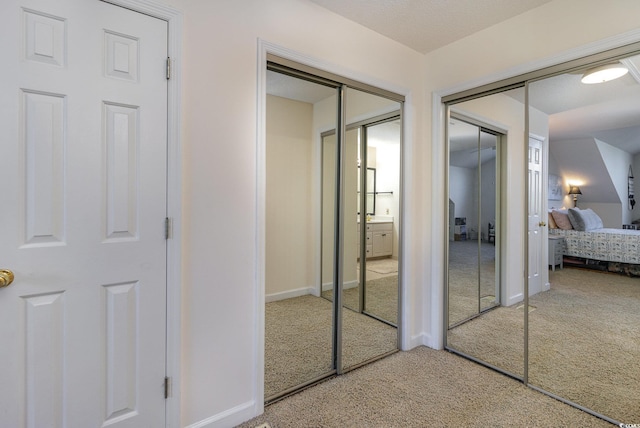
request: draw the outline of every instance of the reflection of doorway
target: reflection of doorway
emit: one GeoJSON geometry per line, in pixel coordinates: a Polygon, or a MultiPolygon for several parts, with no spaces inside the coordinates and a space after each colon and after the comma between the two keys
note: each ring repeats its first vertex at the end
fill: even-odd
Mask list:
{"type": "Polygon", "coordinates": [[[499,182],[500,174],[499,153],[501,134],[481,124],[466,120],[461,116],[452,115],[449,124],[449,213],[448,303],[449,326],[453,327],[499,305],[501,300],[499,265],[499,234],[496,240],[496,230],[499,230],[499,182]]]}
{"type": "MultiPolygon", "coordinates": [[[[377,116],[347,126],[345,151],[347,156],[345,176],[345,199],[346,219],[356,218],[356,228],[349,222],[345,223],[344,270],[343,284],[345,292],[343,306],[358,313],[369,316],[397,328],[399,232],[399,201],[400,133],[400,112],[394,112],[381,116],[377,116]]],[[[335,172],[332,167],[335,162],[335,131],[323,132],[323,218],[322,231],[323,239],[330,242],[334,226],[331,214],[333,207],[332,202],[335,198],[330,183],[335,172]]],[[[323,244],[322,297],[333,299],[331,254],[332,246],[323,244]]]]}
{"type": "Polygon", "coordinates": [[[544,270],[546,270],[547,264],[543,257],[543,252],[546,227],[545,215],[546,211],[543,202],[543,180],[545,156],[544,155],[544,139],[532,136],[529,138],[528,171],[528,217],[528,292],[530,297],[542,291],[543,288],[544,270]]]}
{"type": "MultiPolygon", "coordinates": [[[[370,169],[359,168],[357,160],[365,134],[372,127],[371,118],[376,118],[376,124],[392,120],[398,137],[395,142],[395,185],[388,193],[398,200],[400,193],[400,123],[401,99],[391,99],[351,88],[338,83],[339,76],[329,81],[269,62],[267,76],[265,229],[265,401],[269,403],[332,375],[339,374],[398,350],[398,327],[366,314],[362,309],[372,301],[365,302],[358,260],[358,223],[367,221],[365,213],[375,222],[381,208],[400,223],[400,205],[378,202],[374,185],[389,167],[384,165],[370,169]],[[350,125],[346,127],[335,120],[344,116],[350,125]],[[357,189],[358,179],[363,184],[361,193],[357,189]],[[376,171],[376,181],[371,172],[366,176],[365,171],[376,171]],[[358,195],[369,196],[369,200],[360,200],[358,195]],[[358,203],[368,209],[359,211],[358,203]]],[[[374,266],[378,270],[393,270],[393,275],[380,275],[379,281],[393,279],[382,301],[392,314],[378,316],[396,319],[398,306],[397,250],[394,268],[374,266]]],[[[392,240],[388,246],[390,256],[394,247],[392,240]]],[[[361,161],[366,165],[366,153],[361,161]]]]}

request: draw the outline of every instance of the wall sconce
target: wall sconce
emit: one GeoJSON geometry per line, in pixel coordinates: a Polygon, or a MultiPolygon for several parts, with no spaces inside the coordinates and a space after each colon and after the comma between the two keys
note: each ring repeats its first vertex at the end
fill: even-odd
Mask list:
{"type": "Polygon", "coordinates": [[[568,193],[569,195],[573,195],[574,207],[577,207],[577,195],[581,195],[582,194],[580,189],[579,186],[571,185],[568,193]]]}

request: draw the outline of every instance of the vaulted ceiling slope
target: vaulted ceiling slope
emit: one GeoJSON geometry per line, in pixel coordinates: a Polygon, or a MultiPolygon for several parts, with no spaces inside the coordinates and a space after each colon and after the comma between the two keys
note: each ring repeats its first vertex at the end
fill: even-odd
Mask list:
{"type": "Polygon", "coordinates": [[[621,203],[626,196],[626,183],[627,169],[631,161],[630,155],[610,145],[592,138],[586,138],[579,140],[568,140],[557,142],[550,146],[550,155],[559,167],[560,175],[579,185],[581,190],[580,201],[587,203],[621,203]]]}
{"type": "Polygon", "coordinates": [[[425,54],[489,27],[547,3],[552,0],[474,0],[470,1],[456,0],[451,1],[441,0],[310,0],[321,6],[415,50],[425,54]]]}

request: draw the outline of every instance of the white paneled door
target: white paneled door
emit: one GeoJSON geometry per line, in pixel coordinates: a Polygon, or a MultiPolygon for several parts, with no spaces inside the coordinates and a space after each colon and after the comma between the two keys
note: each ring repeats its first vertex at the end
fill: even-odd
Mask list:
{"type": "MultiPolygon", "coordinates": [[[[543,266],[542,252],[543,248],[543,229],[546,225],[542,211],[543,207],[542,200],[542,182],[543,156],[542,141],[530,137],[528,149],[528,257],[528,273],[529,295],[533,295],[542,291],[542,277],[541,270],[543,266]]],[[[545,262],[544,269],[547,266],[545,262]]]]}
{"type": "MultiPolygon", "coordinates": [[[[166,337],[166,242],[165,235],[167,158],[167,84],[165,67],[167,55],[167,22],[96,0],[2,0],[0,7],[0,38],[3,51],[0,84],[0,268],[14,272],[14,282],[0,289],[0,427],[118,427],[155,428],[165,426],[164,388],[166,337]]],[[[0,284],[8,282],[6,272],[0,284]]]]}

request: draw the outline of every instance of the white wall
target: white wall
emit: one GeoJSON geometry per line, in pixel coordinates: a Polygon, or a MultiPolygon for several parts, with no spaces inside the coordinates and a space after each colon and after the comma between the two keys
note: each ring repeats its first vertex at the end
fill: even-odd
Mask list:
{"type": "Polygon", "coordinates": [[[267,95],[266,131],[266,192],[265,235],[267,250],[265,256],[265,288],[267,302],[312,293],[314,282],[313,248],[315,240],[312,207],[313,198],[311,180],[313,144],[312,132],[313,104],[267,95]]]}
{"type": "Polygon", "coordinates": [[[595,142],[599,149],[609,174],[610,179],[614,186],[620,202],[618,205],[618,215],[615,222],[611,219],[605,223],[614,225],[605,227],[610,227],[621,228],[623,224],[627,224],[631,223],[631,213],[627,208],[628,196],[627,192],[628,188],[627,181],[629,166],[631,166],[633,158],[631,154],[596,139],[595,142]]]}
{"type": "MultiPolygon", "coordinates": [[[[260,255],[267,251],[255,244],[264,241],[264,176],[264,148],[257,136],[264,132],[262,98],[258,83],[265,64],[259,64],[260,46],[277,46],[278,52],[346,76],[407,96],[405,146],[408,157],[404,172],[411,175],[415,164],[412,154],[423,128],[418,119],[424,120],[424,97],[423,56],[305,0],[220,0],[216,1],[164,0],[183,12],[183,62],[182,66],[183,132],[183,281],[182,426],[231,426],[262,411],[262,297],[264,292],[264,269],[260,255]]],[[[410,337],[421,332],[421,291],[417,284],[425,284],[420,272],[414,273],[411,251],[405,266],[406,296],[411,305],[406,312],[406,335],[410,337]]],[[[405,223],[409,247],[419,247],[417,240],[422,234],[415,221],[405,223]]],[[[408,200],[408,213],[413,211],[412,202],[408,200]]]]}
{"type": "MultiPolygon", "coordinates": [[[[307,0],[158,0],[183,11],[182,104],[183,188],[183,241],[181,414],[183,427],[232,426],[262,411],[262,343],[261,298],[264,292],[263,249],[255,244],[264,242],[264,191],[263,96],[259,90],[263,65],[258,62],[261,46],[276,47],[279,53],[364,82],[407,95],[404,133],[405,223],[403,278],[406,283],[403,342],[408,347],[423,343],[436,347],[442,344],[442,308],[444,220],[444,156],[441,137],[432,141],[432,131],[443,124],[440,116],[432,117],[432,92],[448,93],[546,65],[568,50],[638,28],[640,3],[635,0],[610,1],[605,8],[600,0],[556,0],[424,56],[333,14],[307,0]]],[[[522,238],[522,227],[510,230],[512,243],[522,238]]],[[[521,194],[522,180],[516,179],[510,185],[510,190],[521,194]]],[[[517,152],[509,155],[514,169],[522,165],[517,152]]],[[[597,50],[596,46],[570,53],[575,57],[597,50]]],[[[518,170],[509,170],[516,178],[518,170]]]]}
{"type": "Polygon", "coordinates": [[[449,180],[450,186],[449,192],[450,198],[455,204],[454,218],[459,217],[465,217],[468,225],[475,225],[477,222],[477,215],[476,217],[477,206],[474,202],[475,189],[477,189],[477,169],[473,169],[453,166],[451,166],[449,172],[450,176],[449,180]]]}

